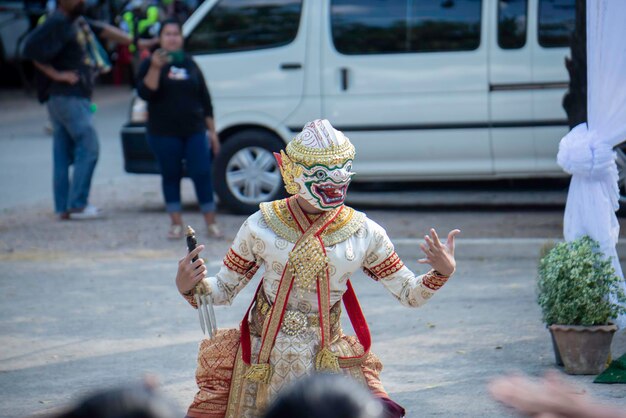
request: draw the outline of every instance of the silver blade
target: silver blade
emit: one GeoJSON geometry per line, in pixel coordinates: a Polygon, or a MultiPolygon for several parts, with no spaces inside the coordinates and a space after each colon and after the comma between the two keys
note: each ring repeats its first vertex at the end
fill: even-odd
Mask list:
{"type": "Polygon", "coordinates": [[[206,335],[205,324],[202,309],[201,297],[197,292],[194,296],[195,301],[198,309],[200,325],[204,335],[205,333],[206,335]]]}
{"type": "Polygon", "coordinates": [[[207,299],[206,295],[201,295],[200,297],[204,319],[205,324],[206,324],[210,339],[214,338],[214,331],[210,315],[209,314],[207,306],[207,299]]]}
{"type": "Polygon", "coordinates": [[[212,324],[214,334],[217,334],[217,328],[218,330],[213,304],[210,295],[205,296],[207,300],[208,310],[209,311],[211,326],[212,324]]]}

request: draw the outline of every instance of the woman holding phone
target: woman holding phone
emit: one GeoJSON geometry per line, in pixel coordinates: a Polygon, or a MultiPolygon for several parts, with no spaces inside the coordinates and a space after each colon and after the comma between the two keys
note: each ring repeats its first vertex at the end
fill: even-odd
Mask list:
{"type": "Polygon", "coordinates": [[[218,154],[220,145],[214,122],[210,95],[204,78],[201,71],[191,57],[184,53],[181,26],[176,20],[165,20],[162,24],[159,34],[160,47],[150,57],[143,61],[139,69],[137,90],[140,97],[148,102],[148,121],[147,125],[148,141],[156,156],[162,172],[162,187],[167,210],[171,221],[167,236],[171,239],[183,238],[183,228],[180,186],[183,173],[183,159],[186,163],[186,169],[193,182],[200,207],[207,225],[208,237],[220,238],[222,235],[215,221],[215,206],[211,173],[212,157],[218,154]]]}

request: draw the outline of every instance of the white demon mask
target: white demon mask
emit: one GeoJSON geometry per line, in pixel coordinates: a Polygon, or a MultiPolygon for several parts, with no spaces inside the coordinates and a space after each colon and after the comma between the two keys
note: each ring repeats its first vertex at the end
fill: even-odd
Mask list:
{"type": "Polygon", "coordinates": [[[354,147],[343,133],[333,128],[329,121],[317,119],[306,124],[301,133],[296,136],[286,147],[286,151],[277,156],[287,191],[291,194],[299,195],[315,208],[326,211],[343,205],[346,195],[348,186],[354,174],[351,170],[355,152],[354,147]]]}

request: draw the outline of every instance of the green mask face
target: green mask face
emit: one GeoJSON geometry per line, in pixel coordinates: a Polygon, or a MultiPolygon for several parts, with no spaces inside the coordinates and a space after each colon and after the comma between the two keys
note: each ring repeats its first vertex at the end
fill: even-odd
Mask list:
{"type": "Polygon", "coordinates": [[[352,164],[352,160],[349,160],[342,164],[329,167],[322,164],[317,164],[308,166],[298,163],[303,169],[303,174],[293,180],[300,185],[300,196],[313,206],[321,210],[329,210],[343,205],[347,193],[347,189],[352,177],[355,173],[351,172],[352,164]]]}

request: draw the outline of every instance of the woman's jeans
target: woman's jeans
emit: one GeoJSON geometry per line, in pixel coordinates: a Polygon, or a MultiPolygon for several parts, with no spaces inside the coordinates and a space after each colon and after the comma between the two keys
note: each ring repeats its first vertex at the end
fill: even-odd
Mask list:
{"type": "Polygon", "coordinates": [[[93,117],[90,107],[90,100],[84,97],[52,95],[47,102],[48,110],[53,129],[53,184],[55,211],[60,214],[72,210],[81,209],[87,207],[93,173],[99,156],[99,145],[97,135],[93,125],[93,117]],[[71,164],[74,166],[71,182],[69,173],[71,164]]]}
{"type": "Polygon", "coordinates": [[[148,135],[148,141],[157,158],[162,173],[162,187],[166,205],[166,209],[169,213],[182,211],[180,185],[183,173],[183,160],[185,160],[187,173],[193,182],[201,211],[205,213],[215,211],[215,204],[213,196],[213,188],[211,174],[212,158],[209,140],[206,130],[189,136],[183,137],[148,135]]]}

